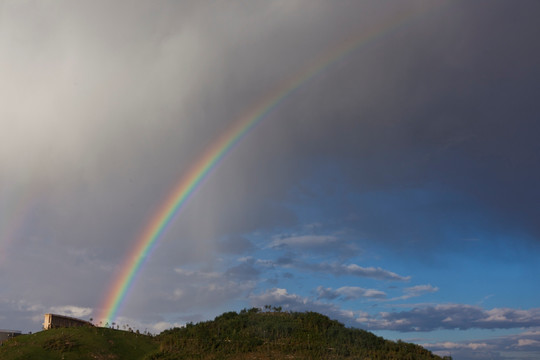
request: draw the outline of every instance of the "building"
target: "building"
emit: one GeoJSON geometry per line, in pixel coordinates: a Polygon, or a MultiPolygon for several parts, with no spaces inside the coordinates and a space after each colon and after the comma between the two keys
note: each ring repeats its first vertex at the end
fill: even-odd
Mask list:
{"type": "Polygon", "coordinates": [[[21,335],[21,331],[11,330],[1,330],[0,328],[0,343],[11,338],[21,335]]]}
{"type": "Polygon", "coordinates": [[[62,315],[52,314],[44,314],[44,320],[43,327],[45,330],[53,328],[70,327],[93,326],[93,324],[88,321],[62,315]]]}

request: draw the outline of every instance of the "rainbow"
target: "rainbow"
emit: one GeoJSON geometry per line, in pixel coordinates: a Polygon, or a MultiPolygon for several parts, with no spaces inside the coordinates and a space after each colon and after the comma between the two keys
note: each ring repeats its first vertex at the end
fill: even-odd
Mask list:
{"type": "Polygon", "coordinates": [[[115,320],[118,312],[145,261],[164,232],[188,201],[190,197],[207,176],[232,149],[269,114],[287,98],[315,77],[359,48],[400,28],[415,19],[431,10],[431,6],[421,11],[413,11],[401,14],[381,23],[370,31],[358,34],[347,39],[340,44],[316,59],[301,71],[290,78],[283,81],[233,123],[224,133],[220,135],[188,169],[161,206],[157,212],[153,215],[124,262],[109,288],[102,304],[99,308],[101,312],[98,319],[105,323],[115,320]]]}

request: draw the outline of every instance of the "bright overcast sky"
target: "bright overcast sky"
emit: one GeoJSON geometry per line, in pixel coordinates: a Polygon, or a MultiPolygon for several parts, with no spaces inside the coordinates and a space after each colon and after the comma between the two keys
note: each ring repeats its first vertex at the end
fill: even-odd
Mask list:
{"type": "Polygon", "coordinates": [[[323,1],[317,0],[172,1],[42,1],[0,0],[0,328],[39,331],[46,311],[89,319],[97,316],[113,280],[139,236],[179,180],[205,150],[241,116],[321,59],[331,59],[348,40],[367,38],[289,94],[223,158],[179,212],[144,263],[118,313],[117,322],[156,332],[177,325],[210,319],[222,312],[269,304],[296,311],[313,310],[387,338],[409,340],[458,359],[523,359],[540,357],[540,20],[540,3],[536,0],[386,0],[323,1]]]}

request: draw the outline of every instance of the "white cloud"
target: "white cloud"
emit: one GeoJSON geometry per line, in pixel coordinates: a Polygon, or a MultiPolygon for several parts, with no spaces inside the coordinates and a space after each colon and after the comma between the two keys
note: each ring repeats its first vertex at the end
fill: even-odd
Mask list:
{"type": "MultiPolygon", "coordinates": [[[[381,312],[374,314],[344,310],[336,305],[313,300],[296,294],[289,293],[285,288],[274,288],[263,293],[250,295],[250,299],[253,304],[260,306],[267,304],[280,305],[289,310],[300,311],[310,310],[317,311],[334,317],[349,324],[354,323],[368,330],[390,330],[406,332],[413,331],[431,331],[439,329],[486,329],[503,328],[510,329],[515,328],[540,326],[540,320],[539,309],[520,310],[510,309],[497,309],[485,310],[479,307],[465,304],[448,304],[422,307],[400,312],[381,312]],[[501,311],[509,316],[504,317],[505,321],[499,318],[496,325],[489,320],[490,314],[501,311]],[[513,313],[519,313],[520,317],[511,318],[513,313]]],[[[340,291],[320,287],[316,290],[321,298],[330,298],[351,292],[355,293],[362,291],[351,288],[344,288],[340,291]]],[[[468,347],[481,348],[483,343],[472,343],[468,347]]]]}
{"type": "Polygon", "coordinates": [[[445,304],[443,305],[430,305],[399,312],[382,312],[363,321],[363,325],[369,329],[379,329],[403,331],[431,331],[437,329],[507,329],[525,327],[533,327],[540,326],[540,309],[535,308],[527,310],[523,310],[504,308],[495,308],[490,310],[486,310],[481,307],[463,304],[445,304]]]}
{"type": "Polygon", "coordinates": [[[163,331],[169,329],[176,327],[181,327],[186,325],[182,322],[170,322],[161,320],[153,322],[154,321],[141,321],[141,319],[137,319],[128,317],[121,316],[116,319],[115,324],[119,329],[123,330],[127,330],[131,328],[133,331],[148,332],[152,334],[158,334],[163,331]]]}
{"type": "Polygon", "coordinates": [[[436,343],[424,344],[421,346],[440,349],[448,349],[450,350],[463,349],[480,350],[494,347],[484,342],[477,343],[477,342],[460,343],[456,342],[439,342],[441,343],[436,343]]]}
{"type": "Polygon", "coordinates": [[[448,355],[450,352],[455,359],[502,359],[506,360],[521,359],[528,359],[537,358],[536,354],[540,351],[540,333],[534,329],[517,334],[513,334],[500,336],[495,335],[494,337],[473,341],[453,342],[449,341],[444,342],[424,343],[423,346],[442,356],[448,355]]]}
{"type": "Polygon", "coordinates": [[[74,317],[79,318],[84,318],[91,314],[92,314],[93,310],[92,308],[87,308],[83,307],[66,305],[67,306],[56,306],[49,308],[49,312],[52,313],[74,317]]]}
{"type": "Polygon", "coordinates": [[[216,306],[226,304],[234,299],[242,299],[254,289],[258,282],[258,270],[254,268],[255,260],[251,258],[241,258],[239,265],[231,267],[220,272],[216,271],[194,270],[177,267],[173,271],[179,276],[171,281],[172,288],[162,293],[160,297],[155,300],[163,309],[168,308],[176,308],[181,305],[184,311],[191,311],[194,309],[199,309],[204,306],[216,306]]]}
{"type": "Polygon", "coordinates": [[[540,338],[540,330],[532,329],[527,331],[526,331],[522,333],[522,335],[526,335],[528,336],[532,335],[535,336],[539,336],[540,338]]]}
{"type": "Polygon", "coordinates": [[[318,299],[325,299],[332,300],[340,297],[344,300],[351,300],[363,298],[374,299],[381,299],[386,298],[386,293],[382,291],[374,289],[366,289],[359,287],[348,286],[337,288],[339,289],[325,288],[320,285],[317,289],[318,299]]]}
{"type": "Polygon", "coordinates": [[[404,294],[404,295],[390,299],[388,300],[390,301],[403,300],[409,299],[414,297],[418,297],[428,293],[433,293],[438,291],[439,289],[438,287],[434,287],[430,284],[426,284],[428,285],[419,285],[411,287],[408,287],[403,290],[404,294]]]}
{"type": "Polygon", "coordinates": [[[278,266],[325,273],[331,274],[337,276],[353,276],[370,278],[379,280],[398,281],[408,281],[412,278],[409,276],[403,276],[379,267],[363,267],[356,264],[347,264],[334,262],[332,263],[326,262],[314,263],[300,260],[290,257],[283,257],[275,261],[267,260],[259,260],[268,265],[271,264],[278,266]]]}
{"type": "Polygon", "coordinates": [[[151,325],[151,327],[154,331],[152,332],[158,333],[163,331],[169,329],[177,327],[181,327],[185,326],[185,323],[179,323],[177,322],[173,323],[162,321],[151,325]]]}
{"type": "Polygon", "coordinates": [[[517,346],[519,347],[528,346],[540,346],[540,342],[539,340],[529,339],[519,339],[518,342],[517,346]]]}
{"type": "Polygon", "coordinates": [[[329,235],[304,235],[302,236],[295,236],[283,238],[279,238],[272,241],[269,247],[279,247],[284,245],[292,247],[303,248],[307,248],[324,246],[336,244],[339,240],[339,238],[335,236],[329,235]]]}
{"type": "Polygon", "coordinates": [[[409,281],[411,276],[402,276],[390,271],[377,267],[364,267],[354,264],[320,263],[322,264],[305,264],[304,266],[311,269],[329,273],[340,276],[341,275],[348,275],[371,278],[381,280],[404,281],[409,281]]]}
{"type": "Polygon", "coordinates": [[[406,288],[405,287],[404,292],[408,294],[412,294],[414,296],[418,296],[418,294],[428,293],[432,292],[436,292],[440,289],[438,287],[434,287],[430,284],[426,284],[428,285],[419,285],[411,287],[406,288]]]}
{"type": "Polygon", "coordinates": [[[335,305],[312,300],[308,298],[295,294],[291,294],[285,288],[274,288],[258,294],[251,294],[249,298],[252,305],[254,306],[261,307],[268,304],[276,306],[282,306],[285,311],[315,311],[326,315],[333,319],[335,319],[347,323],[351,323],[356,317],[368,315],[360,311],[344,310],[335,305]]]}
{"type": "Polygon", "coordinates": [[[307,254],[325,256],[332,255],[337,256],[342,259],[353,257],[361,252],[361,248],[355,240],[350,238],[349,229],[336,230],[329,234],[320,233],[324,231],[322,223],[306,224],[301,227],[303,232],[290,234],[283,234],[273,235],[270,243],[263,247],[266,249],[271,249],[275,251],[286,251],[294,253],[297,258],[307,254]]]}

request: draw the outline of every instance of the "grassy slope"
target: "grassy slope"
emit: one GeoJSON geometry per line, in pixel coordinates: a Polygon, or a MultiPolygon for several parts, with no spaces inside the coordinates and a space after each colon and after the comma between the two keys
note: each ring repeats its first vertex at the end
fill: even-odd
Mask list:
{"type": "Polygon", "coordinates": [[[29,360],[33,359],[46,360],[63,359],[67,360],[76,359],[88,360],[105,359],[109,360],[120,359],[144,359],[145,355],[158,349],[158,343],[151,337],[128,332],[104,328],[81,327],[83,328],[65,328],[48,330],[28,335],[22,335],[5,342],[0,348],[0,360],[29,360]]]}

